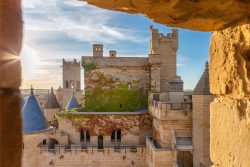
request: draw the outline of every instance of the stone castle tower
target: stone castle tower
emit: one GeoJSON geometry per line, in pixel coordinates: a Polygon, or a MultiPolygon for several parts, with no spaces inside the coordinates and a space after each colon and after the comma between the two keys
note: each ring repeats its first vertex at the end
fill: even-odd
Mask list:
{"type": "Polygon", "coordinates": [[[166,92],[169,90],[169,86],[168,82],[175,77],[176,77],[176,54],[178,47],[178,30],[173,28],[172,32],[165,35],[163,33],[159,33],[157,29],[153,29],[152,31],[151,40],[150,44],[151,46],[149,57],[149,61],[151,65],[151,76],[152,78],[151,83],[151,87],[152,91],[157,92],[166,92]]]}
{"type": "Polygon", "coordinates": [[[63,66],[62,64],[63,72],[63,79],[62,83],[63,87],[58,89],[57,93],[58,97],[58,100],[62,107],[63,108],[65,108],[71,96],[74,94],[79,102],[83,101],[82,100],[81,80],[81,69],[80,62],[77,62],[75,58],[74,61],[65,61],[65,59],[63,59],[63,66]]]}
{"type": "Polygon", "coordinates": [[[214,96],[210,93],[209,72],[208,61],[205,66],[205,69],[202,75],[193,92],[192,98],[193,110],[193,147],[194,145],[193,163],[194,167],[206,167],[211,166],[210,153],[210,149],[209,145],[210,141],[210,122],[209,124],[210,118],[210,103],[214,100],[214,96]]]}

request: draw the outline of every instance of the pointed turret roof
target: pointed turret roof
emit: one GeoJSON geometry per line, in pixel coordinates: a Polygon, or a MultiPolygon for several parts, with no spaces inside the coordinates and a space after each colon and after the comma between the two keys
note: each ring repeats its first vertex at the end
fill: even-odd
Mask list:
{"type": "Polygon", "coordinates": [[[50,95],[49,93],[48,99],[44,107],[46,109],[59,109],[60,107],[60,106],[55,95],[53,91],[53,86],[51,89],[50,95]]]}
{"type": "Polygon", "coordinates": [[[47,129],[48,127],[47,122],[43,114],[35,96],[33,92],[33,88],[31,86],[31,92],[27,100],[24,105],[22,110],[23,126],[23,132],[26,133],[34,133],[43,131],[47,129]]]}
{"type": "Polygon", "coordinates": [[[79,106],[76,98],[74,95],[74,92],[70,99],[66,107],[66,110],[70,110],[76,108],[80,107],[79,106]]]}
{"type": "Polygon", "coordinates": [[[210,91],[209,73],[209,66],[208,62],[206,62],[205,69],[200,79],[195,88],[193,92],[193,95],[209,95],[211,94],[210,91]]]}

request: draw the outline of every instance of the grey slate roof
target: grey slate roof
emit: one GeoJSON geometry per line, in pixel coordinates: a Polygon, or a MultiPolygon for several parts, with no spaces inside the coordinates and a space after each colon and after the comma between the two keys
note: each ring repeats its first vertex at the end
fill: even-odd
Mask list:
{"type": "Polygon", "coordinates": [[[210,90],[209,74],[209,67],[208,62],[206,62],[205,69],[202,75],[195,88],[193,92],[193,95],[211,95],[210,90]]]}
{"type": "Polygon", "coordinates": [[[79,106],[76,98],[74,95],[74,92],[70,99],[66,107],[66,110],[70,110],[76,108],[80,107],[79,106]]]}
{"type": "Polygon", "coordinates": [[[22,109],[23,127],[23,132],[26,133],[34,133],[43,131],[47,129],[48,127],[47,122],[43,114],[35,96],[33,92],[33,88],[31,88],[31,92],[29,96],[22,109]]]}
{"type": "Polygon", "coordinates": [[[51,88],[51,91],[48,97],[48,99],[44,107],[46,109],[56,109],[60,108],[60,106],[55,95],[53,91],[53,88],[51,88]]]}

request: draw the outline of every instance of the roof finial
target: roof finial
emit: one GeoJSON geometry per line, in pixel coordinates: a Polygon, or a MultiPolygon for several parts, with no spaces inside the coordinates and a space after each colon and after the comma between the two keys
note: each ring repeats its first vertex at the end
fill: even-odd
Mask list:
{"type": "Polygon", "coordinates": [[[73,97],[74,95],[74,90],[73,92],[73,97]]]}
{"type": "Polygon", "coordinates": [[[207,60],[206,62],[205,67],[207,70],[209,68],[209,64],[207,60]]]}
{"type": "Polygon", "coordinates": [[[34,91],[32,84],[30,90],[31,90],[31,94],[33,94],[33,89],[34,91]]]}
{"type": "Polygon", "coordinates": [[[53,87],[51,87],[51,92],[53,92],[53,87]]]}

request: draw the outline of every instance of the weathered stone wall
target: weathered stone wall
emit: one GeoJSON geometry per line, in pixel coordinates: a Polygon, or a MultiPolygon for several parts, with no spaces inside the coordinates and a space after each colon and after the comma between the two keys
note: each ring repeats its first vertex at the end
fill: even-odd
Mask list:
{"type": "Polygon", "coordinates": [[[67,135],[63,135],[60,133],[54,133],[53,130],[49,130],[44,132],[31,134],[24,134],[23,136],[23,140],[22,153],[23,151],[22,158],[22,167],[34,167],[39,165],[42,160],[40,156],[41,156],[39,145],[40,144],[42,143],[44,139],[52,138],[58,141],[60,145],[61,144],[66,145],[68,144],[68,137],[67,135]]]}
{"type": "Polygon", "coordinates": [[[83,66],[84,70],[85,92],[84,109],[88,111],[132,111],[143,108],[147,108],[147,93],[150,89],[150,69],[149,65],[148,58],[118,57],[82,57],[83,66]]]}
{"type": "Polygon", "coordinates": [[[179,119],[173,120],[165,120],[153,119],[153,135],[154,137],[162,146],[167,147],[171,147],[172,145],[171,129],[172,130],[174,130],[176,134],[176,137],[191,137],[192,135],[192,120],[187,118],[186,120],[177,120],[179,119]]]}
{"type": "Polygon", "coordinates": [[[22,167],[44,167],[51,166],[60,167],[64,166],[77,167],[81,166],[96,167],[105,167],[109,166],[118,167],[116,166],[122,167],[133,166],[142,167],[146,167],[145,160],[146,147],[138,147],[136,151],[131,151],[129,147],[125,148],[117,149],[119,150],[114,151],[114,147],[105,147],[104,150],[98,150],[97,147],[90,147],[86,150],[82,151],[78,148],[74,149],[73,146],[70,151],[65,151],[63,146],[60,149],[60,151],[55,149],[53,150],[42,150],[37,146],[45,139],[51,138],[55,139],[62,145],[66,145],[68,144],[67,140],[67,136],[58,134],[51,134],[51,132],[44,132],[40,133],[32,134],[27,134],[23,136],[23,156],[22,167]]]}
{"type": "Polygon", "coordinates": [[[156,149],[152,142],[150,142],[147,138],[146,145],[146,149],[147,147],[146,154],[146,159],[147,167],[172,167],[174,163],[174,154],[173,150],[169,149],[156,149]]]}
{"type": "Polygon", "coordinates": [[[102,87],[111,88],[115,86],[120,83],[131,83],[131,87],[137,87],[143,89],[147,92],[149,90],[150,78],[150,69],[149,65],[148,58],[122,57],[113,57],[115,58],[107,57],[101,57],[97,58],[91,57],[86,57],[82,57],[83,65],[85,72],[85,76],[84,80],[85,84],[85,88],[102,87]],[[91,63],[96,64],[91,69],[90,65],[91,63]],[[105,76],[107,78],[101,78],[105,76]]]}
{"type": "Polygon", "coordinates": [[[108,114],[102,115],[88,115],[83,113],[83,114],[71,114],[64,115],[58,114],[59,129],[68,134],[69,134],[69,138],[71,143],[80,143],[80,129],[88,129],[90,134],[90,144],[97,144],[97,136],[101,134],[104,138],[104,144],[111,144],[111,135],[113,130],[117,129],[121,129],[121,144],[127,144],[131,145],[132,144],[137,145],[145,143],[145,135],[151,135],[152,127],[152,121],[148,114],[132,115],[125,115],[127,114],[117,115],[108,114]]]}
{"type": "Polygon", "coordinates": [[[176,27],[194,30],[205,31],[213,31],[223,29],[227,27],[249,23],[250,9],[249,1],[229,0],[214,0],[192,1],[183,1],[173,0],[169,1],[149,0],[139,0],[135,1],[127,0],[110,0],[106,1],[92,0],[81,0],[88,2],[88,3],[102,8],[130,13],[135,13],[142,14],[156,22],[173,27],[176,27]]]}
{"type": "Polygon", "coordinates": [[[192,131],[193,141],[194,150],[193,157],[193,163],[194,167],[200,167],[200,163],[206,166],[211,166],[210,154],[210,150],[209,146],[210,142],[210,125],[209,120],[210,122],[210,103],[214,100],[215,96],[211,95],[193,95],[192,97],[193,111],[193,127],[192,131]]]}
{"type": "Polygon", "coordinates": [[[250,24],[246,24],[241,26],[238,26],[213,33],[211,41],[210,54],[210,80],[211,92],[217,95],[217,98],[212,102],[210,107],[211,111],[210,126],[211,140],[210,145],[211,159],[215,166],[240,166],[244,167],[250,166],[249,156],[250,144],[250,99],[250,32],[250,24]]]}
{"type": "Polygon", "coordinates": [[[48,152],[48,151],[40,153],[39,149],[37,148],[33,151],[33,155],[39,155],[37,160],[34,166],[32,165],[28,165],[22,167],[46,167],[50,166],[59,167],[69,166],[70,167],[77,167],[81,166],[88,167],[126,167],[131,166],[142,167],[146,167],[145,156],[146,151],[145,147],[139,148],[137,148],[137,152],[131,152],[129,148],[125,149],[121,149],[120,151],[114,151],[114,148],[110,147],[112,148],[104,148],[104,151],[99,151],[98,149],[94,148],[89,148],[88,151],[74,150],[70,150],[72,151],[64,152],[62,149],[59,154],[59,152],[54,153],[52,152],[48,152]]]}

